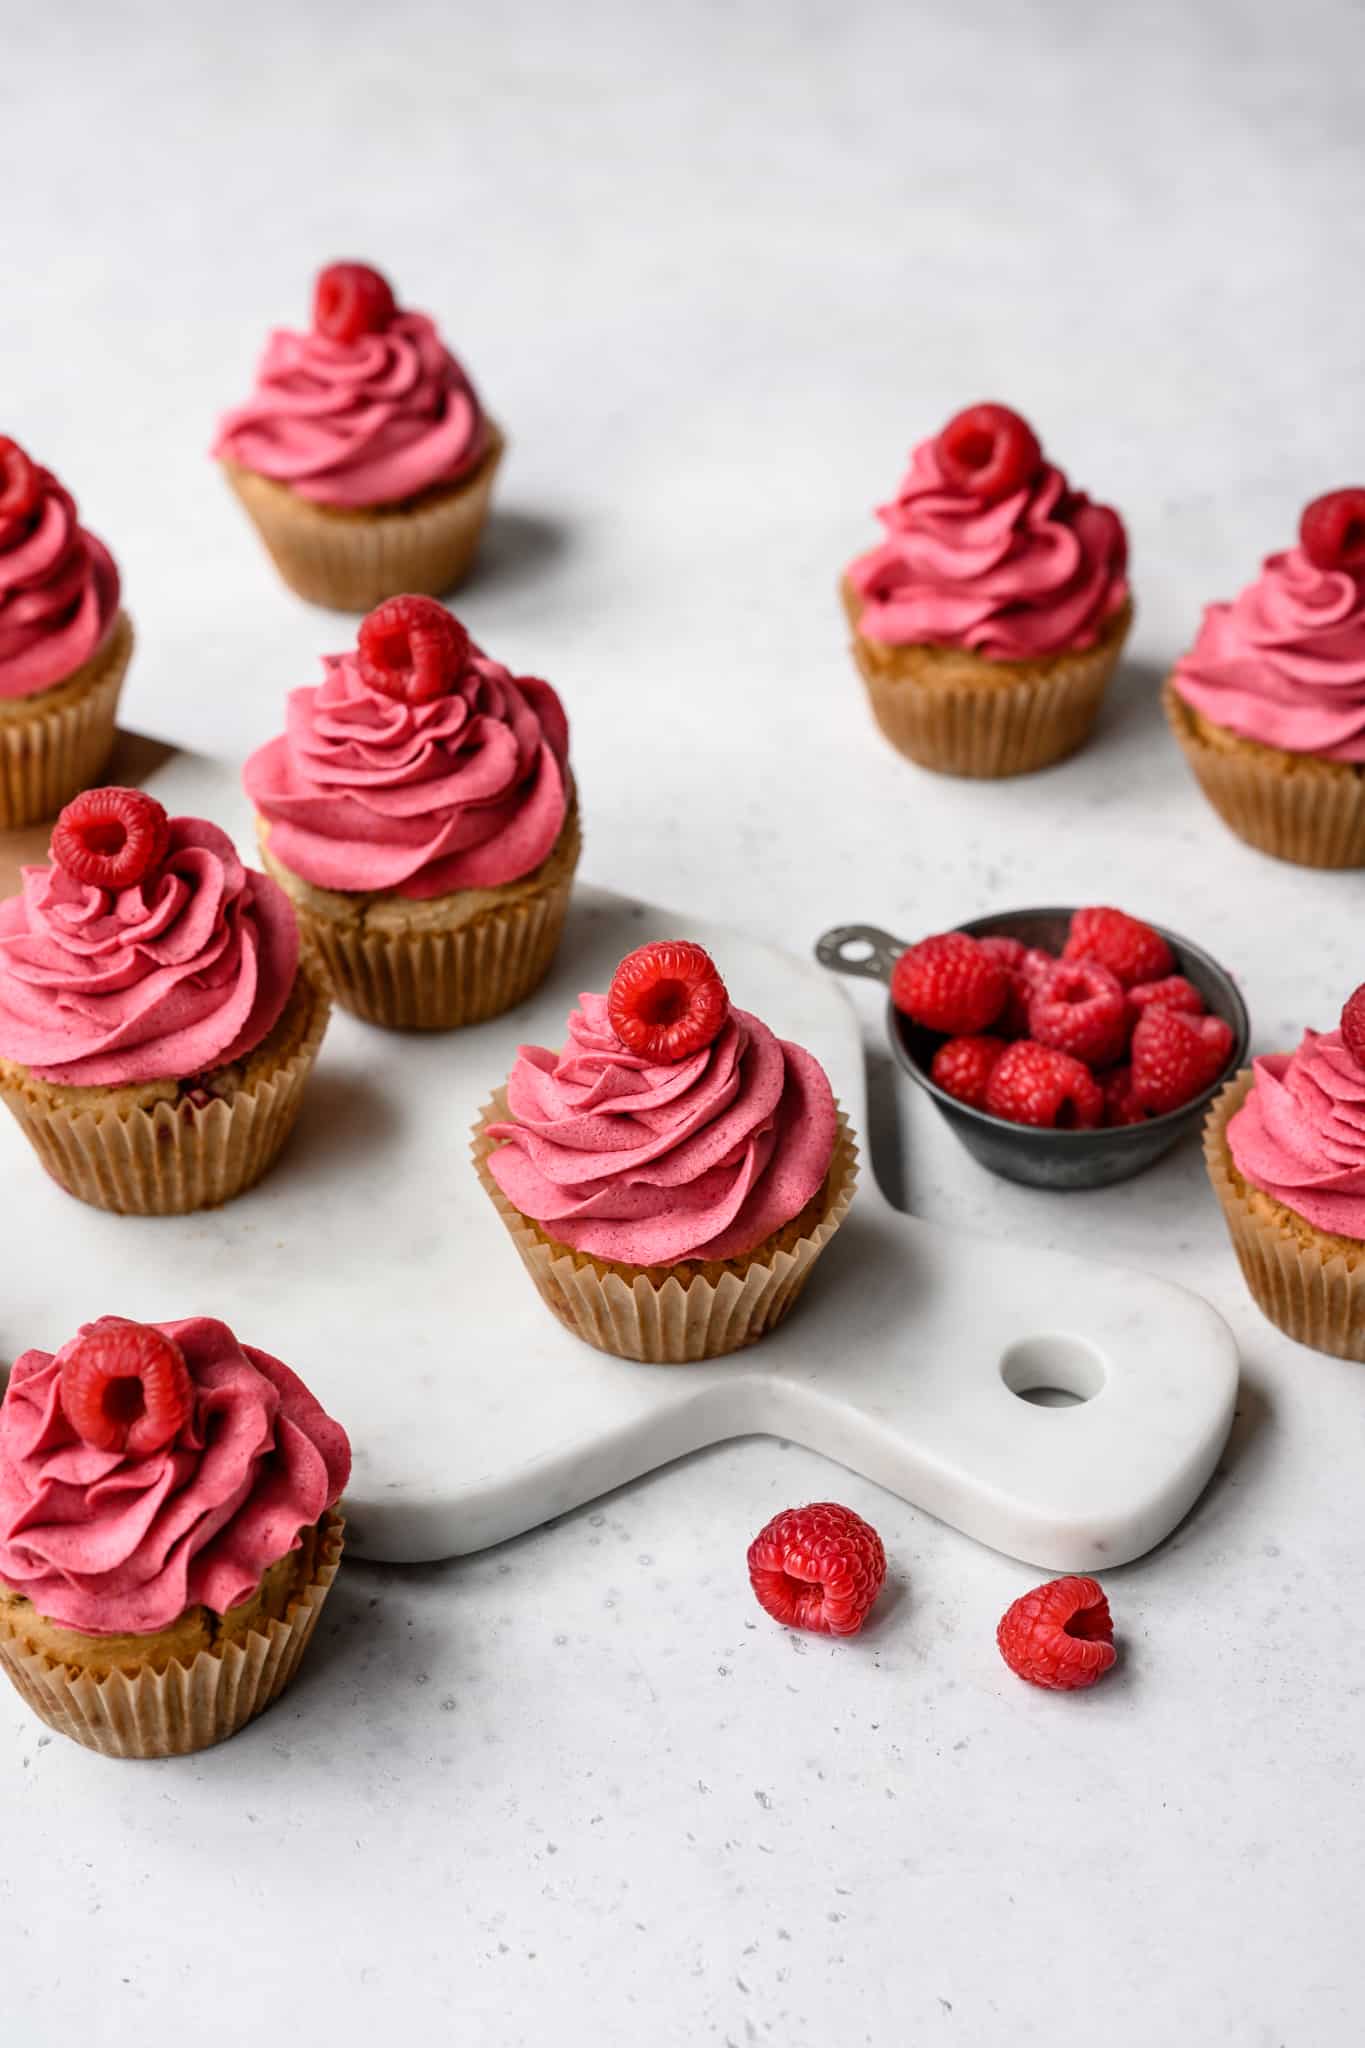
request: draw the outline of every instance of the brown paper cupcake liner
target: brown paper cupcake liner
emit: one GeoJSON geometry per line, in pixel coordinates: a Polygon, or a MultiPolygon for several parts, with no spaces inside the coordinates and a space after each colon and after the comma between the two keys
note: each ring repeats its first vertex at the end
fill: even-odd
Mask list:
{"type": "Polygon", "coordinates": [[[877,724],[894,747],[921,766],[937,772],[978,779],[997,779],[1040,770],[1079,750],[1091,733],[1108,683],[1118,663],[1132,619],[1131,602],[1109,623],[1095,647],[1024,662],[998,662],[965,650],[935,645],[892,647],[865,638],[857,629],[863,603],[845,580],[842,595],[854,633],[853,650],[877,724]]]}
{"type": "Polygon", "coordinates": [[[1236,1169],[1226,1135],[1227,1126],[1253,1084],[1252,1070],[1242,1070],[1212,1103],[1205,1123],[1204,1150],[1209,1177],[1222,1208],[1229,1235],[1251,1295],[1266,1318],[1290,1338],[1331,1356],[1365,1363],[1365,1247],[1320,1231],[1270,1196],[1251,1186],[1236,1169]]]}
{"type": "Polygon", "coordinates": [[[0,1624],[0,1663],[29,1707],[52,1729],[108,1757],[148,1759],[183,1755],[206,1749],[232,1736],[279,1697],[295,1676],[337,1572],[343,1548],[344,1520],[331,1510],[323,1519],[317,1565],[310,1579],[290,1603],[283,1620],[271,1620],[238,1640],[200,1651],[188,1666],[175,1660],[160,1670],[116,1671],[100,1677],[68,1667],[0,1624]]]}
{"type": "Polygon", "coordinates": [[[329,1019],[330,1001],[319,981],[301,972],[284,1019],[285,1041],[274,1056],[251,1056],[244,1082],[229,1095],[197,1104],[188,1095],[143,1106],[109,1090],[110,1100],[101,1105],[98,1090],[53,1090],[12,1066],[0,1074],[0,1093],[50,1175],[69,1193],[92,1206],[122,1214],[149,1216],[179,1215],[224,1204],[256,1183],[273,1165],[293,1127],[329,1019]]]}
{"type": "Polygon", "coordinates": [[[487,516],[494,479],[506,443],[494,427],[488,449],[471,475],[400,506],[356,509],[320,507],[278,483],[228,461],[223,464],[231,486],[249,514],[285,583],[306,601],[340,611],[366,612],[398,593],[417,593],[440,597],[459,585],[472,565],[487,516]]]}
{"type": "Polygon", "coordinates": [[[841,1110],[834,1157],[809,1228],[783,1231],[748,1255],[734,1260],[663,1270],[616,1267],[555,1243],[507,1199],[488,1169],[489,1125],[509,1119],[505,1087],[486,1106],[474,1131],[473,1153],[476,1170],[542,1299],[563,1326],[596,1348],[618,1358],[658,1365],[679,1365],[723,1358],[754,1343],[783,1320],[801,1294],[815,1263],[847,1214],[857,1179],[857,1144],[841,1110]]]}
{"type": "Polygon", "coordinates": [[[120,693],[135,639],[129,615],[120,611],[108,643],[68,680],[31,698],[0,701],[0,832],[22,828],[54,817],[74,795],[96,782],[113,748],[120,693]]]}
{"type": "Polygon", "coordinates": [[[1163,687],[1163,704],[1169,724],[1206,798],[1233,832],[1256,849],[1288,862],[1320,869],[1345,869],[1365,866],[1365,771],[1351,763],[1319,760],[1248,740],[1213,725],[1184,702],[1168,677],[1163,687]]]}

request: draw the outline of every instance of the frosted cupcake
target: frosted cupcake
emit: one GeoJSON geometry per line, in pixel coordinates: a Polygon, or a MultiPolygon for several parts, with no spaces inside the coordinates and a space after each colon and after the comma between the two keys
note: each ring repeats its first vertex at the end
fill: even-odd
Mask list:
{"type": "Polygon", "coordinates": [[[1072,489],[1060,469],[1047,461],[1028,422],[1004,406],[982,403],[957,414],[936,437],[917,446],[897,497],[878,513],[888,533],[883,543],[851,564],[841,587],[857,660],[877,722],[891,743],[923,767],[967,777],[996,778],[1040,769],[1074,752],[1088,737],[1132,620],[1125,529],[1115,512],[1072,489]]]}
{"type": "Polygon", "coordinates": [[[120,605],[120,577],[108,548],[80,525],[74,500],[50,472],[34,463],[13,440],[0,436],[0,830],[15,829],[54,816],[65,802],[99,776],[113,746],[118,699],[134,643],[131,623],[120,605]]]}
{"type": "Polygon", "coordinates": [[[286,895],[267,877],[244,867],[226,835],[209,821],[171,817],[145,792],[108,788],[84,793],[63,810],[53,833],[50,865],[24,868],[21,894],[0,903],[0,1094],[48,1171],[69,1192],[98,1208],[140,1215],[178,1214],[224,1202],[253,1184],[272,1165],[291,1129],[326,1026],[329,1004],[318,979],[301,963],[298,927],[286,895]]]}
{"type": "Polygon", "coordinates": [[[1230,1083],[1210,1109],[1205,1136],[1206,1161],[1245,1279],[1261,1311],[1291,1338],[1334,1356],[1365,1362],[1365,993],[1362,986],[1343,1008],[1339,1029],[1323,1034],[1307,1029],[1297,1052],[1262,1057],[1230,1083]]]}
{"type": "Polygon", "coordinates": [[[399,308],[384,276],[361,263],[335,263],[316,279],[312,331],[275,330],[269,338],[251,398],[223,416],[212,448],[288,585],[306,600],[342,610],[365,611],[403,590],[441,595],[465,577],[477,549],[503,444],[466,374],[426,314],[399,308]]]}
{"type": "Polygon", "coordinates": [[[233,1734],[278,1697],[297,1670],[340,1562],[343,1522],[335,1508],[351,1469],[348,1439],[286,1364],[238,1340],[224,1323],[205,1317],[149,1325],[104,1316],[55,1354],[29,1349],[15,1362],[0,1413],[0,1663],[26,1701],[50,1727],[105,1755],[150,1758],[201,1750],[233,1734]]]}
{"type": "Polygon", "coordinates": [[[292,900],[304,932],[323,958],[338,1002],[367,1021],[398,1028],[449,1029],[485,1021],[522,1001],[544,979],[559,943],[580,848],[577,803],[569,767],[567,719],[554,689],[536,677],[517,677],[477,648],[447,610],[426,597],[399,597],[366,618],[352,653],[323,657],[324,682],[290,693],[285,732],[249,758],[243,781],[256,810],[263,862],[292,900]]]}
{"type": "Polygon", "coordinates": [[[1365,486],[1330,493],[1308,505],[1301,518],[1299,545],[1266,558],[1261,575],[1232,602],[1209,605],[1194,646],[1177,664],[1165,687],[1164,704],[1172,729],[1207,798],[1233,832],[1262,852],[1315,868],[1350,868],[1365,865],[1365,486]]]}
{"type": "Polygon", "coordinates": [[[847,1211],[856,1178],[856,1147],[819,1062],[731,1003],[711,958],[698,946],[679,942],[645,945],[621,962],[607,995],[583,994],[561,1052],[523,1045],[507,1085],[488,1104],[475,1135],[476,1168],[541,1296],[565,1327],[605,1352],[644,1362],[674,1364],[721,1357],[756,1341],[785,1317],[847,1211]]]}

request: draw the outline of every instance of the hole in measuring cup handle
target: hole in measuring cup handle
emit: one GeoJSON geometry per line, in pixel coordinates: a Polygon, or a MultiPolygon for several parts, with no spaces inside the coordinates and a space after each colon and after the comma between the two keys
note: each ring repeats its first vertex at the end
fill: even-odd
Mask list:
{"type": "Polygon", "coordinates": [[[816,941],[815,954],[820,964],[835,972],[888,984],[897,961],[906,949],[906,943],[881,928],[863,924],[851,924],[829,929],[816,941]]]}

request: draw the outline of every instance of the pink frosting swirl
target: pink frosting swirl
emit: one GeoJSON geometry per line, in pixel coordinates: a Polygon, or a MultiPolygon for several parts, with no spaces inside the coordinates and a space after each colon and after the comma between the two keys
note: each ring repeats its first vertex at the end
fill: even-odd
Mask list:
{"type": "Polygon", "coordinates": [[[1021,660],[1091,646],[1128,598],[1126,535],[1116,512],[1070,489],[1061,470],[1045,464],[1029,484],[990,504],[946,479],[934,439],[913,450],[910,469],[895,500],[878,511],[888,539],[849,566],[849,581],[864,605],[858,624],[865,637],[893,646],[934,644],[966,647],[994,659],[1021,660]]]}
{"type": "Polygon", "coordinates": [[[263,1040],[278,1021],[293,986],[300,950],[293,908],[277,884],[242,864],[226,834],[205,820],[172,818],[169,849],[161,867],[138,884],[114,892],[74,880],[57,867],[24,867],[21,895],[0,902],[0,1054],[54,1083],[117,1087],[152,1080],[186,1079],[240,1058],[263,1040]]]}
{"type": "Polygon", "coordinates": [[[268,1568],[298,1547],[300,1533],[337,1502],[350,1474],[348,1437],[288,1367],[262,1351],[240,1344],[223,1322],[197,1317],[152,1325],[182,1348],[193,1391],[192,1412],[171,1444],[144,1456],[93,1449],[72,1428],[62,1407],[60,1357],[30,1349],[15,1362],[0,1414],[0,1579],[54,1623],[93,1635],[154,1633],[173,1624],[188,1608],[201,1604],[221,1614],[250,1595],[268,1568]]]}
{"type": "Polygon", "coordinates": [[[1345,1047],[1339,1029],[1322,1035],[1307,1029],[1295,1054],[1263,1056],[1254,1062],[1254,1084],[1226,1129],[1233,1160],[1244,1178],[1316,1227],[1347,1238],[1365,1241],[1365,1071],[1345,1047]]]}
{"type": "Polygon", "coordinates": [[[121,578],[105,545],[79,525],[75,501],[50,472],[39,469],[39,499],[28,513],[0,519],[0,699],[23,699],[65,681],[97,653],[111,635],[118,613],[121,578]]]}
{"type": "Polygon", "coordinates": [[[221,419],[211,451],[326,506],[360,508],[391,503],[457,480],[474,467],[487,449],[490,432],[474,388],[427,315],[404,311],[385,328],[344,343],[315,332],[273,331],[259,366],[255,393],[221,419]]]}
{"type": "Polygon", "coordinates": [[[507,1086],[512,1120],[490,1127],[498,1146],[489,1156],[489,1170],[507,1198],[558,1242],[594,1256],[642,1267],[740,1256],[791,1221],[817,1193],[829,1170],[838,1129],[831,1086],[818,1062],[800,1047],[781,1041],[754,1016],[734,1008],[714,1043],[676,1064],[655,1064],[624,1049],[610,1025],[605,996],[583,994],[561,1053],[523,1045],[507,1086]]]}
{"type": "Polygon", "coordinates": [[[1194,648],[1177,664],[1171,682],[1186,703],[1216,724],[1239,735],[1292,752],[1349,762],[1365,761],[1365,576],[1315,567],[1300,545],[1266,558],[1261,575],[1233,601],[1208,605],[1194,648]]]}
{"type": "Polygon", "coordinates": [[[347,892],[393,892],[413,900],[504,884],[533,872],[551,853],[564,825],[568,799],[568,724],[558,697],[547,682],[516,676],[473,646],[464,672],[448,694],[410,705],[369,686],[354,655],[324,656],[324,682],[292,691],[287,702],[286,732],[252,754],[243,772],[247,794],[270,827],[270,850],[290,870],[315,886],[347,892]]]}

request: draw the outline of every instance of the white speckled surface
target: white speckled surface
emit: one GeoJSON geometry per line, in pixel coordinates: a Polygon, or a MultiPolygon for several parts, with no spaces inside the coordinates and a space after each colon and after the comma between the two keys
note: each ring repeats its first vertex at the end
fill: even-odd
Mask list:
{"type": "MultiPolygon", "coordinates": [[[[67,475],[120,554],[142,638],[127,702],[135,723],[213,749],[243,751],[337,629],[280,591],[201,454],[216,406],[240,394],[266,323],[303,311],[314,261],[371,253],[450,327],[512,437],[497,534],[464,610],[493,650],[560,683],[574,715],[592,881],[731,921],[801,951],[824,926],[858,917],[913,931],[1003,904],[1066,899],[1082,878],[1202,940],[1241,972],[1261,1047],[1328,1020],[1360,973],[1361,878],[1278,870],[1227,838],[1186,780],[1154,707],[1154,685],[1199,615],[1288,535],[1302,500],[1362,469],[1361,13],[1346,0],[1082,11],[1053,0],[959,10],[813,4],[472,12],[434,4],[100,10],[9,10],[0,83],[6,289],[0,323],[4,423],[67,475]],[[1139,614],[1132,655],[1093,749],[1057,773],[1003,788],[931,782],[882,748],[861,707],[831,586],[916,438],[968,395],[1018,402],[1080,483],[1120,505],[1133,531],[1139,614]]],[[[1232,1321],[1245,1359],[1243,1408],[1220,1479],[1167,1545],[1109,1580],[1125,1662],[1103,1689],[1069,1702],[1024,1690],[995,1657],[994,1621],[1029,1575],[809,1454],[756,1440],[695,1458],[532,1536],[457,1565],[344,1572],[310,1668],[283,1706],[225,1750],[185,1764],[120,1769],[43,1736],[16,1699],[0,1699],[0,2037],[33,2046],[243,2037],[354,2047],[397,2032],[499,2048],[547,2042],[842,2048],[919,2043],[1345,2048],[1360,2037],[1360,1457],[1365,1401],[1361,1372],[1281,1342],[1246,1301],[1191,1148],[1134,1185],[1062,1202],[985,1180],[874,1058],[874,1149],[887,1189],[924,1215],[1134,1262],[1201,1288],[1232,1321]],[[875,1627],[850,1646],[785,1637],[748,1604],[743,1546],[773,1508],[835,1490],[879,1525],[896,1571],[875,1627]]]]}

